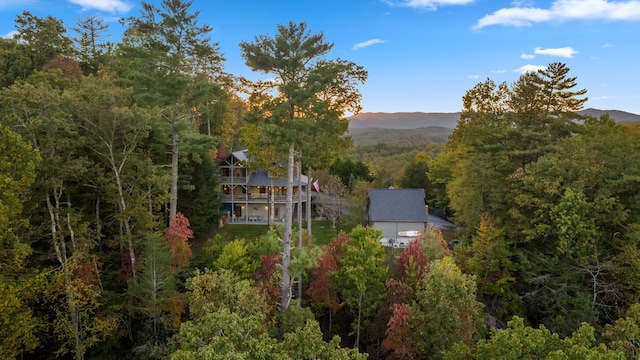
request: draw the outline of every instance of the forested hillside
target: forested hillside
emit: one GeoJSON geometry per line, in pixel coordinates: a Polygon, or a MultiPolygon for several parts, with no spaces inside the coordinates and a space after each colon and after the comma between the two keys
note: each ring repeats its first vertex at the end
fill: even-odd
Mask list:
{"type": "MultiPolygon", "coordinates": [[[[398,184],[402,175],[402,168],[407,164],[419,153],[424,153],[434,159],[439,153],[458,123],[461,113],[427,113],[416,112],[412,113],[360,113],[349,118],[349,133],[354,145],[352,152],[353,157],[370,165],[374,173],[379,173],[380,177],[388,179],[386,185],[398,184]]],[[[585,117],[599,117],[606,114],[618,123],[640,123],[640,115],[616,110],[601,110],[589,108],[577,111],[578,115],[585,117]]]]}
{"type": "Polygon", "coordinates": [[[359,87],[368,79],[366,68],[347,60],[329,56],[334,45],[302,23],[274,24],[274,32],[239,43],[244,62],[254,71],[271,74],[276,80],[252,82],[224,72],[224,58],[190,1],[164,0],[159,7],[144,3],[139,15],[123,20],[125,31],[119,42],[109,42],[109,27],[97,17],[80,18],[73,34],[59,19],[23,13],[16,18],[17,37],[0,42],[0,359],[466,359],[511,358],[606,359],[637,358],[640,329],[640,125],[616,123],[609,115],[579,117],[587,96],[565,64],[553,63],[538,72],[525,73],[512,86],[487,80],[468,90],[452,131],[443,126],[378,131],[352,129],[360,144],[350,149],[348,122],[342,115],[361,111],[359,87]],[[231,238],[218,229],[221,216],[216,161],[232,148],[248,147],[251,159],[236,166],[263,169],[287,181],[283,224],[231,238]],[[380,230],[366,226],[367,190],[390,185],[426,189],[428,206],[444,210],[459,228],[450,247],[439,229],[429,226],[405,248],[383,248],[380,230]],[[348,230],[319,245],[309,219],[294,219],[292,201],[296,171],[305,172],[313,184],[315,173],[328,173],[328,181],[320,183],[321,198],[339,201],[317,205],[318,214],[333,221],[316,223],[320,228],[342,224],[348,230]]]}

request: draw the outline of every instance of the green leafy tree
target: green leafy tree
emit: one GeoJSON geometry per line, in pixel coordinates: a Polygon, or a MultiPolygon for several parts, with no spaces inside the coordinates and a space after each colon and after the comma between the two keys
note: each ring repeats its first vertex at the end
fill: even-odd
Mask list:
{"type": "Polygon", "coordinates": [[[46,289],[63,295],[54,306],[57,311],[52,326],[61,339],[59,351],[63,353],[69,351],[77,358],[84,358],[85,351],[96,342],[91,332],[101,333],[98,316],[93,323],[87,322],[100,304],[95,300],[100,296],[101,288],[98,284],[85,282],[76,271],[77,264],[87,261],[93,244],[89,219],[83,217],[80,207],[76,207],[75,199],[80,199],[79,183],[87,173],[89,165],[87,159],[81,155],[83,140],[78,133],[78,123],[72,121],[72,117],[65,107],[63,93],[74,86],[74,82],[62,76],[60,71],[54,70],[46,72],[36,72],[25,82],[16,83],[2,93],[2,106],[11,114],[2,120],[22,134],[42,156],[42,164],[38,169],[36,182],[32,187],[32,216],[41,219],[40,226],[30,233],[35,244],[43,249],[57,263],[50,275],[61,281],[54,284],[63,285],[63,289],[46,289]]]}
{"type": "Polygon", "coordinates": [[[214,261],[213,266],[217,269],[225,269],[230,270],[237,274],[241,279],[249,279],[259,265],[251,256],[249,247],[251,246],[244,239],[237,239],[228,243],[224,246],[220,255],[217,260],[214,261]]]}
{"type": "Polygon", "coordinates": [[[4,39],[6,38],[0,38],[0,88],[4,88],[9,86],[17,80],[24,80],[31,71],[31,64],[27,53],[19,42],[14,38],[4,39]]]}
{"type": "Polygon", "coordinates": [[[452,177],[446,188],[458,223],[470,229],[476,229],[484,212],[497,217],[505,217],[509,205],[504,203],[509,187],[508,178],[519,171],[526,171],[525,167],[546,153],[554,151],[561,140],[575,134],[579,127],[573,121],[580,118],[575,112],[580,110],[587,98],[580,98],[586,90],[572,90],[576,85],[575,79],[568,76],[569,69],[564,64],[553,63],[543,70],[524,74],[509,88],[505,83],[497,85],[489,79],[470,90],[464,96],[460,122],[452,135],[444,156],[454,156],[447,163],[453,165],[452,177]]]}
{"type": "Polygon", "coordinates": [[[640,338],[640,304],[634,304],[629,307],[626,313],[612,324],[607,324],[603,332],[603,337],[606,339],[608,347],[614,350],[620,351],[624,353],[627,359],[635,359],[640,355],[640,351],[638,348],[637,339],[640,338]]]}
{"type": "Polygon", "coordinates": [[[30,252],[29,246],[25,243],[21,242],[18,236],[20,229],[27,223],[22,216],[23,205],[27,194],[27,190],[34,181],[40,158],[37,152],[17,134],[0,122],[0,135],[3,139],[0,149],[0,182],[4,185],[0,189],[0,227],[1,231],[0,240],[2,252],[0,256],[2,267],[0,267],[0,275],[11,275],[15,270],[16,274],[24,270],[25,261],[30,252]]]}
{"type": "Polygon", "coordinates": [[[35,71],[41,70],[45,65],[59,55],[71,55],[72,45],[72,41],[66,34],[66,29],[63,24],[62,20],[54,18],[50,16],[43,18],[35,16],[26,10],[16,17],[16,29],[18,33],[15,37],[21,44],[29,60],[29,66],[25,66],[20,79],[24,80],[35,71]]]}
{"type": "MultiPolygon", "coordinates": [[[[134,105],[131,98],[131,91],[116,85],[112,73],[106,72],[84,78],[77,90],[65,92],[64,100],[68,107],[68,111],[79,125],[80,134],[84,137],[90,151],[99,167],[105,169],[104,180],[114,186],[107,186],[104,190],[104,199],[116,206],[120,228],[125,230],[121,235],[127,245],[132,274],[135,278],[137,268],[135,236],[139,235],[134,232],[135,227],[143,236],[153,225],[153,215],[148,209],[150,200],[148,190],[150,185],[157,181],[153,175],[157,172],[150,165],[141,150],[143,141],[147,138],[149,131],[150,113],[134,105]],[[148,181],[139,181],[142,173],[146,173],[148,181]]],[[[150,199],[156,203],[162,199],[150,199]]]]}
{"type": "Polygon", "coordinates": [[[544,323],[554,330],[566,335],[573,331],[581,321],[592,323],[599,317],[602,321],[611,321],[614,315],[610,312],[616,308],[621,295],[614,279],[616,251],[611,251],[612,236],[620,221],[627,222],[622,205],[609,191],[601,192],[601,185],[606,183],[607,172],[598,159],[601,155],[588,149],[586,140],[580,135],[563,143],[558,151],[544,156],[528,166],[528,171],[513,178],[513,202],[508,221],[515,227],[506,229],[520,232],[517,238],[521,266],[517,274],[520,279],[515,285],[523,296],[531,321],[544,323]]]}
{"type": "Polygon", "coordinates": [[[195,358],[214,359],[310,359],[318,358],[337,359],[365,359],[365,355],[359,354],[354,349],[341,349],[339,337],[335,337],[328,343],[323,341],[318,323],[312,319],[308,319],[309,311],[292,306],[286,313],[291,320],[308,318],[304,320],[288,322],[287,330],[279,339],[270,335],[273,331],[272,320],[267,317],[267,305],[265,300],[252,286],[250,281],[241,279],[232,272],[224,270],[214,272],[198,273],[187,281],[189,307],[191,319],[181,324],[180,331],[173,339],[174,350],[171,355],[170,359],[191,359],[195,358]]]}
{"type": "Polygon", "coordinates": [[[0,122],[0,136],[3,140],[0,144],[0,195],[0,239],[0,301],[4,310],[0,312],[0,325],[3,329],[3,338],[0,342],[0,357],[7,358],[17,358],[20,354],[33,350],[39,342],[35,332],[38,323],[27,303],[23,291],[28,291],[29,287],[25,275],[26,271],[27,259],[31,252],[31,247],[25,242],[20,239],[20,232],[27,223],[22,213],[26,192],[35,179],[36,169],[40,160],[37,152],[17,134],[0,122]]]}
{"type": "Polygon", "coordinates": [[[329,168],[329,174],[338,176],[342,182],[349,190],[353,190],[356,180],[362,180],[370,182],[374,179],[369,168],[364,162],[348,158],[336,158],[329,168]]]}
{"type": "Polygon", "coordinates": [[[433,164],[434,178],[439,187],[446,186],[449,203],[462,230],[463,246],[459,248],[462,267],[478,276],[480,294],[494,316],[505,319],[515,314],[525,314],[533,324],[545,323],[554,331],[567,335],[578,328],[581,321],[611,321],[620,305],[620,293],[613,276],[617,262],[611,246],[612,235],[618,231],[620,222],[631,224],[617,195],[605,189],[613,178],[626,170],[610,171],[609,164],[615,164],[617,156],[609,157],[617,146],[607,138],[612,135],[612,122],[588,120],[583,123],[577,113],[586,101],[585,90],[576,90],[576,79],[570,76],[565,64],[553,63],[542,71],[523,74],[513,85],[495,84],[489,79],[465,93],[460,121],[444,151],[433,164]]]}
{"type": "Polygon", "coordinates": [[[315,320],[305,322],[304,327],[300,327],[295,331],[284,334],[284,338],[282,345],[286,354],[293,359],[310,359],[321,358],[343,360],[366,360],[368,355],[359,353],[356,349],[348,349],[340,347],[340,337],[334,336],[329,343],[323,341],[323,337],[318,324],[315,320]]]}
{"type": "Polygon", "coordinates": [[[57,356],[71,355],[76,359],[85,359],[89,350],[105,340],[115,336],[117,329],[117,320],[116,316],[101,311],[102,307],[100,299],[102,292],[99,270],[94,260],[85,253],[77,252],[64,263],[62,271],[52,272],[47,279],[49,285],[46,291],[47,301],[56,314],[52,319],[52,331],[56,335],[58,348],[56,352],[57,356]]]}
{"type": "Polygon", "coordinates": [[[456,257],[461,269],[468,274],[474,275],[478,284],[478,297],[486,304],[488,313],[506,323],[505,315],[517,313],[522,313],[522,301],[513,287],[516,277],[517,266],[513,262],[514,254],[509,247],[502,228],[496,225],[494,219],[485,213],[476,232],[470,241],[462,243],[456,247],[456,257]]]}
{"type": "Polygon", "coordinates": [[[359,180],[355,182],[354,188],[348,195],[348,200],[350,213],[350,217],[354,218],[356,224],[365,225],[366,221],[367,210],[368,200],[368,192],[371,187],[371,183],[363,180],[359,180]]]}
{"type": "Polygon", "coordinates": [[[433,261],[416,294],[416,301],[409,306],[410,326],[413,331],[413,339],[418,358],[441,358],[442,351],[448,349],[456,342],[463,343],[468,345],[476,343],[482,336],[485,321],[482,311],[483,305],[476,300],[476,285],[472,276],[463,274],[450,257],[446,257],[441,260],[433,261]]]}
{"type": "Polygon", "coordinates": [[[463,344],[458,344],[444,354],[444,359],[450,360],[457,359],[486,359],[490,358],[513,359],[527,359],[534,358],[557,359],[624,359],[624,353],[609,349],[603,344],[597,344],[594,328],[588,324],[584,323],[572,334],[564,338],[550,331],[546,327],[534,328],[525,325],[523,318],[515,317],[509,323],[507,329],[493,329],[489,340],[484,340],[477,345],[463,344]]]}
{"type": "Polygon", "coordinates": [[[355,318],[353,325],[355,340],[354,347],[358,348],[360,344],[361,333],[373,318],[382,302],[386,290],[384,283],[388,272],[383,248],[380,246],[381,230],[373,228],[358,226],[349,233],[350,240],[342,245],[343,256],[338,261],[339,269],[333,273],[336,282],[341,289],[341,297],[354,314],[355,318]]]}
{"type": "Polygon", "coordinates": [[[425,153],[421,152],[416,154],[413,160],[404,166],[402,176],[400,179],[399,184],[401,188],[424,188],[427,198],[432,197],[431,184],[428,176],[429,172],[429,163],[431,160],[425,153]]]}
{"type": "Polygon", "coordinates": [[[198,319],[221,308],[228,308],[231,313],[235,313],[242,317],[259,316],[261,320],[268,312],[268,307],[265,300],[251,285],[251,281],[246,279],[241,278],[231,270],[221,269],[217,271],[206,270],[205,272],[196,271],[195,275],[187,280],[186,287],[188,291],[187,296],[189,307],[189,313],[192,319],[198,319]]]}

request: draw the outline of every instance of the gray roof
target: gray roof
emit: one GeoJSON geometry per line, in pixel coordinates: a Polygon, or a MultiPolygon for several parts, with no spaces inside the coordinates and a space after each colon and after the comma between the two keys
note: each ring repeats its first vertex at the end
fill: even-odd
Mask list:
{"type": "MultiPolygon", "coordinates": [[[[258,169],[251,174],[249,179],[248,186],[272,186],[271,180],[265,170],[258,169]]],[[[245,149],[233,152],[232,151],[232,156],[236,158],[239,161],[244,161],[246,162],[251,160],[248,150],[245,149]]],[[[287,185],[287,181],[286,177],[282,178],[274,178],[273,186],[286,187],[287,185]]],[[[303,186],[307,186],[308,182],[308,177],[302,173],[301,177],[301,181],[303,186]]],[[[294,177],[293,185],[297,185],[298,182],[297,177],[294,177]]]]}
{"type": "Polygon", "coordinates": [[[245,161],[249,160],[248,151],[247,149],[243,149],[245,150],[236,151],[231,154],[238,159],[240,161],[245,161]]]}
{"type": "MultiPolygon", "coordinates": [[[[259,169],[252,173],[247,185],[250,186],[271,186],[271,180],[268,175],[264,170],[259,169]]],[[[273,186],[283,187],[287,187],[287,181],[286,177],[284,178],[273,178],[273,186]]],[[[308,181],[308,177],[305,175],[301,175],[301,181],[303,186],[307,186],[308,181]]],[[[297,186],[298,182],[297,177],[294,177],[293,182],[294,186],[297,186]]]]}
{"type": "Polygon", "coordinates": [[[373,222],[427,222],[427,216],[425,206],[425,193],[424,189],[369,189],[369,220],[373,222]]]}

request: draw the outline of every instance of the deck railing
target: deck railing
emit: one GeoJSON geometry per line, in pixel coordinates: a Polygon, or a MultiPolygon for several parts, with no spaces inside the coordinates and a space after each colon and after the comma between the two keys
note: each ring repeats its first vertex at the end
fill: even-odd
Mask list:
{"type": "MultiPolygon", "coordinates": [[[[229,194],[219,194],[219,198],[224,201],[230,201],[239,202],[246,201],[254,203],[269,203],[269,197],[265,195],[259,194],[234,194],[233,196],[229,194]]],[[[278,195],[274,197],[274,202],[286,202],[286,196],[282,195],[278,195]]],[[[298,196],[294,194],[293,201],[296,203],[298,199],[298,196]]],[[[306,201],[306,194],[303,194],[303,201],[306,201]]]]}

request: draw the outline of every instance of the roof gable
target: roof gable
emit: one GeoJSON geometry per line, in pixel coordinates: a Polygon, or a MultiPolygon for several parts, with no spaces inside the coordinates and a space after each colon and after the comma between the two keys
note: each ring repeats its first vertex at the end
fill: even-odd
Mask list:
{"type": "MultiPolygon", "coordinates": [[[[252,186],[274,186],[285,187],[288,185],[287,178],[275,178],[271,179],[267,173],[264,170],[258,169],[252,173],[248,182],[247,185],[252,186]]],[[[308,182],[308,178],[305,174],[300,177],[302,186],[307,186],[308,182]]],[[[298,178],[294,176],[293,181],[294,186],[297,186],[298,182],[298,178]]]]}
{"type": "Polygon", "coordinates": [[[369,189],[369,220],[373,222],[385,221],[402,222],[427,222],[427,218],[424,200],[425,196],[424,189],[369,189]]]}
{"type": "MultiPolygon", "coordinates": [[[[256,169],[249,174],[248,173],[249,180],[247,184],[249,186],[280,186],[282,187],[287,186],[287,178],[277,178],[271,179],[267,173],[261,169],[256,169]]],[[[244,164],[251,161],[252,159],[247,149],[236,151],[228,155],[220,164],[225,164],[230,165],[238,163],[244,164]]],[[[302,186],[308,186],[308,177],[303,174],[300,177],[302,186]]],[[[294,176],[294,185],[298,185],[298,178],[294,176]]]]}

